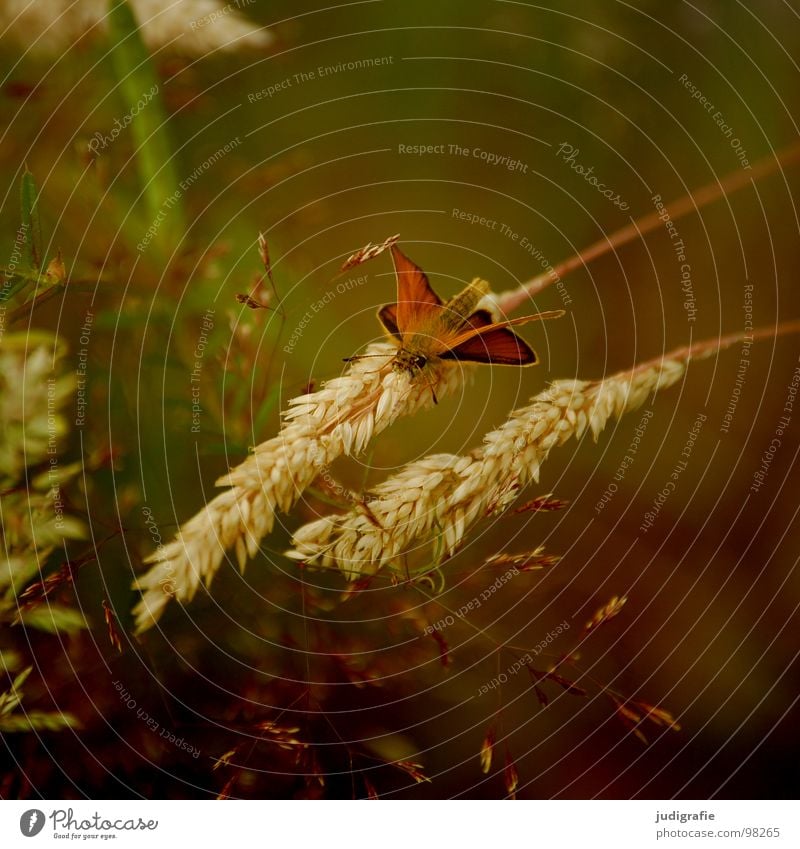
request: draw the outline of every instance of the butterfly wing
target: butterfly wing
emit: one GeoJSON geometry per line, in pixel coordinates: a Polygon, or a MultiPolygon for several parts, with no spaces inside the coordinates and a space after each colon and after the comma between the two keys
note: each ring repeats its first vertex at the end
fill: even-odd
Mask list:
{"type": "Polygon", "coordinates": [[[510,329],[502,327],[481,334],[477,334],[441,354],[439,358],[483,363],[522,366],[535,364],[538,360],[537,355],[530,346],[510,329]]]}
{"type": "Polygon", "coordinates": [[[563,310],[551,311],[495,323],[491,322],[491,317],[488,312],[481,310],[472,315],[467,322],[469,329],[463,329],[453,338],[448,340],[446,349],[439,354],[440,358],[485,363],[522,366],[535,364],[539,360],[531,347],[511,330],[511,326],[521,325],[532,321],[559,317],[565,314],[563,310]]]}
{"type": "Polygon", "coordinates": [[[396,246],[392,245],[391,249],[397,280],[398,299],[396,304],[395,321],[397,329],[401,335],[415,331],[428,322],[432,314],[438,313],[443,302],[431,287],[425,273],[401,252],[396,246]]]}
{"type": "Polygon", "coordinates": [[[487,309],[481,309],[475,311],[464,321],[458,330],[459,336],[470,330],[476,330],[480,328],[487,327],[495,323],[492,315],[487,309]]]}

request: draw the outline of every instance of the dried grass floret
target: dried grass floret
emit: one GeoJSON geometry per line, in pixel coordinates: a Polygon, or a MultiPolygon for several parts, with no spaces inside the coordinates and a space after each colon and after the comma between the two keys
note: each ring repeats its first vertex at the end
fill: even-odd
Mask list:
{"type": "MultiPolygon", "coordinates": [[[[358,508],[301,526],[292,538],[294,547],[286,554],[295,560],[340,568],[350,581],[375,572],[411,550],[415,544],[432,543],[437,560],[455,553],[468,531],[480,518],[507,508],[530,481],[539,482],[540,467],[553,449],[590,431],[595,441],[608,422],[640,407],[650,396],[682,379],[690,360],[710,356],[743,338],[740,333],[720,339],[697,343],[599,381],[557,380],[525,406],[513,412],[504,424],[487,434],[481,446],[464,455],[436,454],[409,464],[367,493],[371,515],[369,519],[358,508]]],[[[776,334],[773,327],[749,334],[750,339],[776,334]]],[[[779,332],[794,332],[798,323],[785,324],[779,332]]]]}

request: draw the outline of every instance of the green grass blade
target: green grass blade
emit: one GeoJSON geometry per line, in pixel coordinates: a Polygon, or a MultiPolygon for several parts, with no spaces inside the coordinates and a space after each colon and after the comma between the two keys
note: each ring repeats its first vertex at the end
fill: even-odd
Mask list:
{"type": "Polygon", "coordinates": [[[34,178],[30,171],[25,167],[20,184],[20,226],[16,234],[13,254],[14,258],[14,270],[6,272],[6,277],[0,290],[0,305],[9,301],[21,290],[30,284],[38,282],[41,263],[41,234],[38,209],[39,194],[34,178]]]}
{"type": "Polygon", "coordinates": [[[32,174],[26,167],[21,180],[20,198],[21,210],[21,222],[25,248],[24,255],[28,270],[41,268],[41,234],[38,209],[38,190],[32,174]]]}

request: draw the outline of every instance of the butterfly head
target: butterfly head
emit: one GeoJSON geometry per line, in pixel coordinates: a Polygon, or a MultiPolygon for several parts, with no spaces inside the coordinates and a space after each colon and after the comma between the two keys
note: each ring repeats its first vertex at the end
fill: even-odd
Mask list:
{"type": "Polygon", "coordinates": [[[402,371],[414,375],[422,370],[427,364],[429,358],[424,354],[410,350],[401,346],[398,350],[393,362],[393,366],[396,371],[402,371]]]}

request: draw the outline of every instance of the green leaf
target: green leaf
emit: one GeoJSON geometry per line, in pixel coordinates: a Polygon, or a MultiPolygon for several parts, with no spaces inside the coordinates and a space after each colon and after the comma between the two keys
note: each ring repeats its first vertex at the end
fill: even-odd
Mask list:
{"type": "Polygon", "coordinates": [[[10,649],[0,649],[0,667],[9,673],[14,671],[22,664],[22,659],[17,651],[10,649]]]}
{"type": "Polygon", "coordinates": [[[55,525],[55,531],[61,534],[62,539],[83,540],[88,538],[88,529],[85,523],[76,517],[68,515],[62,515],[57,521],[55,525]]]}
{"type": "Polygon", "coordinates": [[[22,687],[32,671],[32,667],[30,666],[18,674],[13,682],[12,687],[13,689],[18,690],[22,687]]]}
{"type": "Polygon", "coordinates": [[[137,21],[127,0],[110,0],[108,20],[112,43],[111,58],[126,111],[124,120],[128,119],[136,150],[136,161],[149,221],[148,226],[157,229],[151,243],[163,248],[167,233],[183,233],[183,218],[180,200],[181,194],[174,165],[172,145],[167,130],[167,117],[160,94],[160,85],[149,54],[142,41],[137,21]],[[161,222],[167,216],[170,226],[162,227],[161,222]]]}
{"type": "Polygon", "coordinates": [[[25,248],[25,260],[29,269],[39,269],[41,265],[41,234],[38,209],[38,190],[32,174],[26,167],[22,176],[20,193],[21,203],[21,230],[23,235],[25,248]]]}
{"type": "Polygon", "coordinates": [[[37,273],[29,274],[15,274],[10,276],[0,292],[0,303],[4,303],[11,299],[14,295],[30,283],[36,283],[38,279],[37,273]]]}
{"type": "Polygon", "coordinates": [[[20,705],[23,695],[21,689],[33,669],[29,666],[17,675],[10,689],[0,694],[0,733],[24,732],[33,730],[48,731],[60,730],[69,727],[79,727],[78,720],[72,714],[61,712],[48,712],[37,710],[26,711],[22,713],[12,713],[20,705]]]}
{"type": "Polygon", "coordinates": [[[0,293],[0,303],[5,303],[12,299],[15,294],[27,286],[38,282],[41,256],[41,235],[38,211],[38,191],[32,174],[26,167],[21,178],[20,189],[20,226],[15,237],[14,255],[19,256],[18,267],[13,273],[9,273],[0,293]]]}
{"type": "Polygon", "coordinates": [[[29,711],[24,714],[13,714],[0,717],[0,733],[15,733],[35,731],[58,731],[67,728],[80,728],[79,722],[76,717],[68,713],[33,711],[29,711]]]}
{"type": "Polygon", "coordinates": [[[0,590],[10,589],[9,595],[13,600],[15,590],[25,585],[38,570],[37,558],[31,551],[7,556],[0,555],[0,590]]]}
{"type": "MultiPolygon", "coordinates": [[[[71,464],[56,466],[52,465],[46,470],[31,479],[31,484],[32,488],[42,492],[48,492],[56,485],[63,487],[84,470],[84,464],[80,461],[71,464]]],[[[52,421],[53,417],[51,415],[51,433],[54,428],[52,421]]]]}
{"type": "Polygon", "coordinates": [[[6,717],[20,704],[22,697],[21,688],[27,678],[32,671],[32,667],[28,667],[17,675],[10,689],[0,694],[0,717],[6,717]]]}

